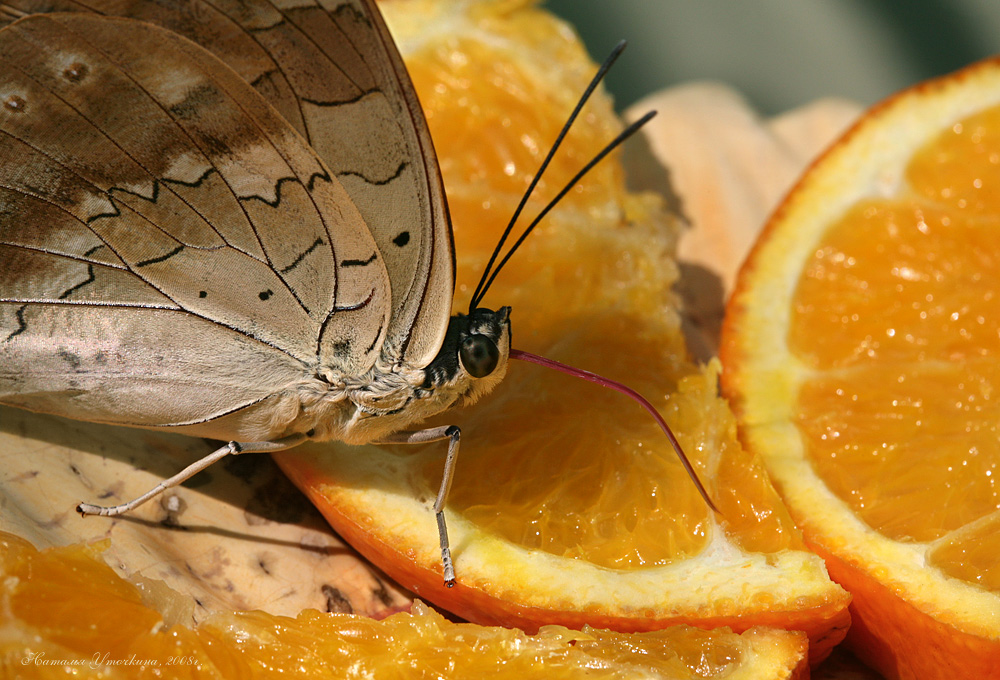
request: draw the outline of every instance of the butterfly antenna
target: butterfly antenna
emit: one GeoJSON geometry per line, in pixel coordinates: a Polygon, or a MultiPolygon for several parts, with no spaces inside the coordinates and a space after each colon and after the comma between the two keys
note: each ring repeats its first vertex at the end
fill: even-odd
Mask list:
{"type": "Polygon", "coordinates": [[[628,396],[640,404],[645,410],[651,414],[667,437],[685,470],[693,482],[705,503],[717,514],[721,513],[709,495],[674,434],[661,415],[649,401],[636,391],[624,384],[588,371],[567,365],[558,361],[516,349],[511,349],[508,357],[533,363],[560,371],[573,376],[590,381],[619,392],[628,396]]]}
{"type": "Polygon", "coordinates": [[[475,308],[493,282],[497,275],[537,225],[580,180],[607,155],[644,125],[656,115],[657,111],[649,111],[642,117],[630,125],[624,130],[578,172],[566,185],[548,204],[528,226],[499,263],[493,270],[478,296],[474,297],[470,310],[475,308]]]}
{"type": "Polygon", "coordinates": [[[473,295],[470,304],[470,313],[477,307],[489,286],[487,279],[491,279],[490,272],[514,226],[536,186],[581,110],[613,64],[626,46],[626,41],[622,40],[613,49],[604,61],[580,98],[539,168],[536,172],[491,255],[473,295]]]}

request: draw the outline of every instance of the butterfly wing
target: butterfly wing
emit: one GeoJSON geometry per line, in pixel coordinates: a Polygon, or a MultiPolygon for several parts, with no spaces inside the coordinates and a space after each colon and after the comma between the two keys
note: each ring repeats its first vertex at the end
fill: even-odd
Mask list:
{"type": "Polygon", "coordinates": [[[0,31],[0,158],[0,231],[0,402],[82,419],[145,426],[179,425],[208,421],[259,404],[328,369],[359,376],[375,364],[387,334],[391,303],[388,278],[376,245],[345,191],[301,137],[233,71],[192,42],[147,23],[81,14],[31,15],[0,31]]]}
{"type": "MultiPolygon", "coordinates": [[[[450,317],[454,285],[454,254],[451,227],[439,168],[423,112],[401,58],[373,0],[361,0],[351,3],[320,0],[322,10],[304,7],[293,0],[279,0],[289,21],[306,34],[351,81],[358,89],[334,89],[329,80],[309,83],[323,86],[308,99],[300,95],[309,139],[355,200],[382,252],[392,285],[393,311],[383,355],[388,362],[402,361],[413,366],[426,367],[440,349],[450,317]],[[331,21],[348,40],[330,40],[337,33],[322,26],[324,21],[331,21]]],[[[292,80],[294,90],[301,92],[296,78],[292,80]]]]}
{"type": "Polygon", "coordinates": [[[209,49],[244,78],[303,135],[347,190],[372,234],[385,263],[392,292],[392,311],[381,356],[384,363],[425,367],[439,351],[450,315],[454,283],[454,255],[450,223],[440,174],[424,116],[400,56],[373,0],[195,0],[169,3],[156,0],[92,0],[84,6],[69,0],[9,0],[1,5],[8,16],[51,11],[86,11],[137,18],[166,27],[209,49]]]}

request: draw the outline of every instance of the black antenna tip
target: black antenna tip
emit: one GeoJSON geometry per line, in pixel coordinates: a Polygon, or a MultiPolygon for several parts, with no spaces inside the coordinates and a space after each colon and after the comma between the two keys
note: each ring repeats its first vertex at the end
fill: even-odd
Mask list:
{"type": "Polygon", "coordinates": [[[610,68],[627,46],[627,41],[623,38],[614,46],[601,65],[599,73],[603,76],[610,68]]]}
{"type": "Polygon", "coordinates": [[[636,128],[640,127],[656,116],[659,112],[656,110],[650,110],[639,119],[633,124],[636,128]]]}

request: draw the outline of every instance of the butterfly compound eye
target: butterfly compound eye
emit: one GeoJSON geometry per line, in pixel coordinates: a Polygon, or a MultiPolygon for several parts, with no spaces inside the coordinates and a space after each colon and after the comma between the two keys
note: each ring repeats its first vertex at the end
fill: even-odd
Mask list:
{"type": "Polygon", "coordinates": [[[488,337],[479,334],[466,337],[462,342],[459,353],[461,362],[466,371],[475,378],[482,378],[491,374],[495,369],[499,360],[499,351],[496,344],[488,337]]]}

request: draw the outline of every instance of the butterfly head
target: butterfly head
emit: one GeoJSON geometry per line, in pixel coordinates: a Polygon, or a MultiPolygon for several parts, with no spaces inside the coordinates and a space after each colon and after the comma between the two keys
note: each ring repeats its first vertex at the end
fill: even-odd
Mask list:
{"type": "Polygon", "coordinates": [[[510,348],[510,336],[509,307],[503,307],[495,311],[480,307],[467,314],[457,314],[451,317],[444,342],[438,354],[425,370],[425,388],[446,388],[457,389],[465,404],[471,404],[493,389],[505,376],[510,348]]]}

